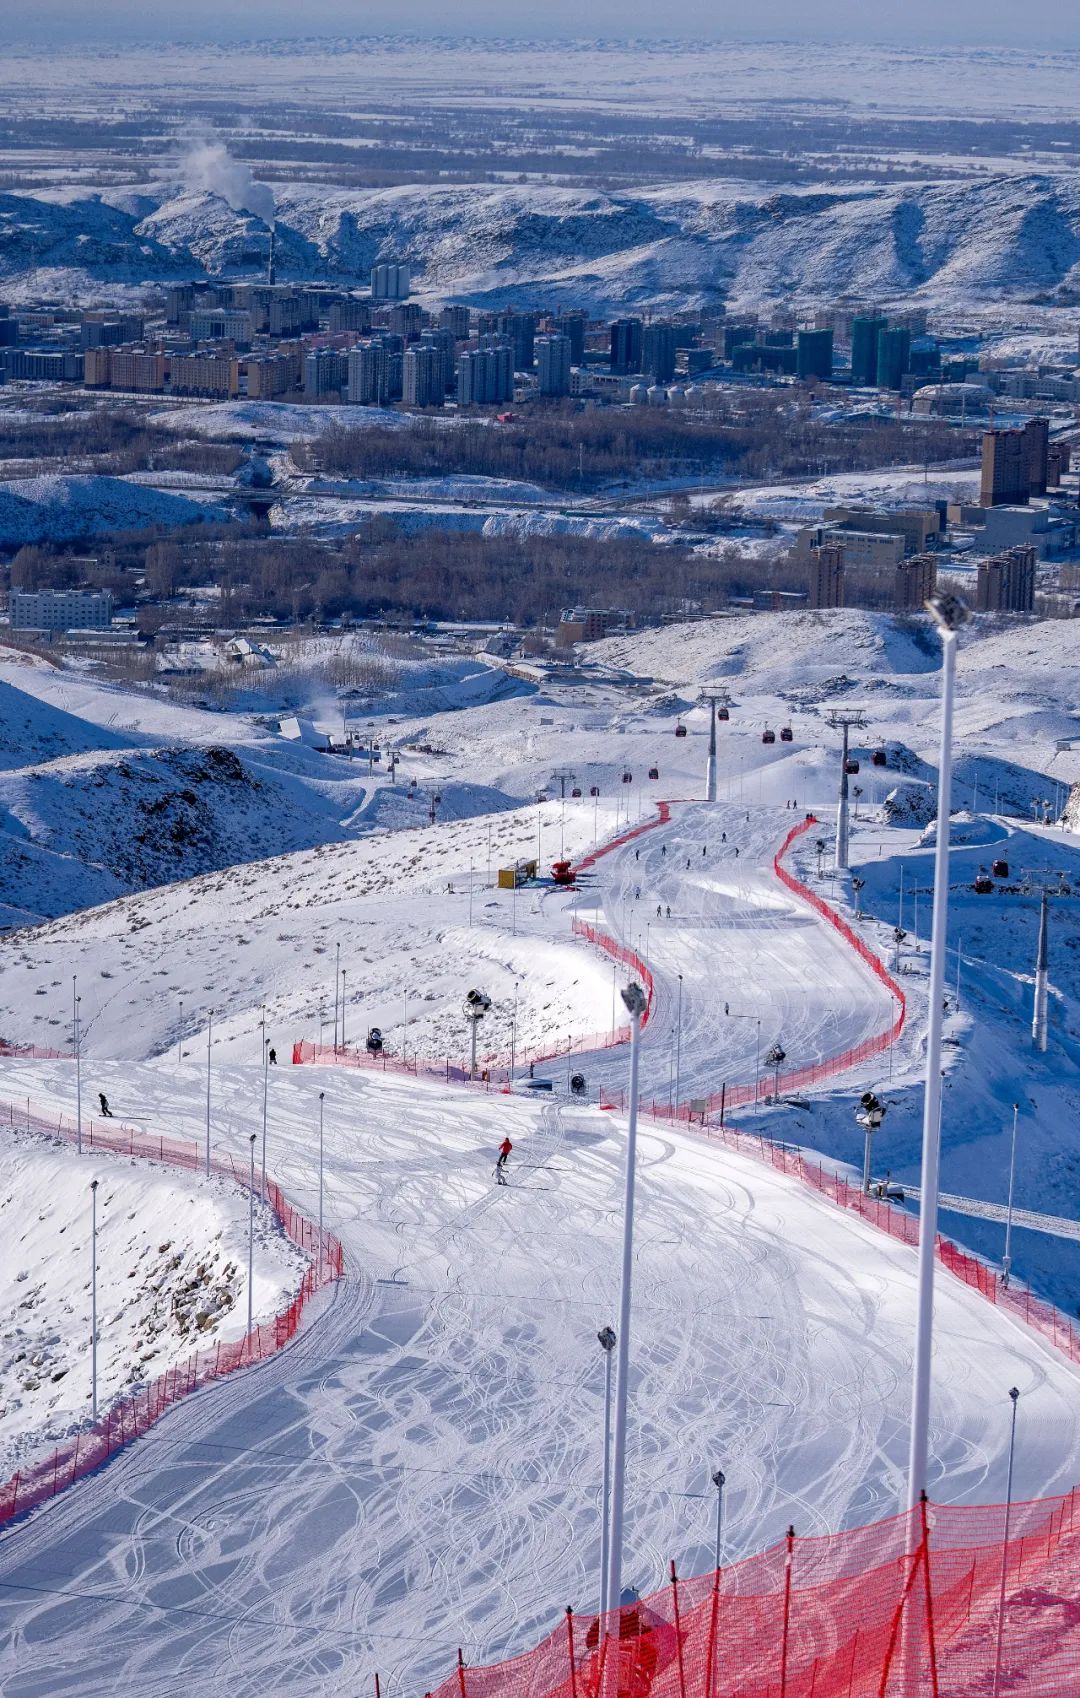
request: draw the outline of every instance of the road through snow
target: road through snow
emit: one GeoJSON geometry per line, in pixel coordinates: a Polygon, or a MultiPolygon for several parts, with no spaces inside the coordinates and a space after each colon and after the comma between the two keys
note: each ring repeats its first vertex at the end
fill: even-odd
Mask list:
{"type": "MultiPolygon", "coordinates": [[[[298,1067],[272,1079],[271,1165],[291,1197],[315,1209],[317,1092],[326,1090],[327,1218],[345,1245],[347,1272],[319,1318],[277,1357],[178,1406],[148,1436],[0,1541],[0,1679],[6,1698],[111,1698],[120,1687],[131,1698],[245,1698],[303,1690],[353,1697],[379,1668],[391,1694],[420,1694],[449,1669],[458,1643],[472,1664],[530,1646],[566,1602],[588,1611],[597,1591],[603,1366],[595,1332],[615,1315],[624,1124],[610,1113],[465,1092],[414,1079],[298,1067]],[[493,1151],[507,1128],[515,1145],[508,1188],[493,1185],[493,1151]]],[[[660,1583],[668,1556],[686,1572],[709,1566],[714,1502],[708,1473],[721,1462],[729,1480],[728,1556],[760,1548],[792,1521],[806,1535],[870,1519],[895,1507],[903,1486],[915,1259],[910,1251],[753,1161],[683,1132],[647,1126],[641,1140],[626,1575],[644,1590],[660,1583]]],[[[933,1439],[935,1497],[996,1501],[1004,1490],[1005,1386],[1022,1388],[1024,1420],[1017,1486],[1022,1495],[1065,1488],[1080,1475],[1078,1374],[965,1287],[941,1276],[933,1439]]],[[[115,1071],[150,1127],[198,1115],[203,1083],[197,1066],[163,1062],[115,1071]]],[[[221,1141],[240,1150],[259,1117],[253,1068],[220,1068],[221,1141]]],[[[72,1083],[62,1062],[12,1064],[35,1097],[67,1106],[72,1083]]]]}

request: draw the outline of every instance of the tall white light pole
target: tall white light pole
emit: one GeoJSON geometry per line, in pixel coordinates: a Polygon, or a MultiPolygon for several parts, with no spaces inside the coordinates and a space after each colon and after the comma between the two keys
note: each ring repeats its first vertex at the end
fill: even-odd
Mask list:
{"type": "Polygon", "coordinates": [[[252,1133],[249,1138],[250,1152],[249,1193],[249,1239],[248,1272],[247,1332],[250,1337],[253,1325],[253,1258],[254,1224],[255,1172],[255,1156],[256,1134],[252,1133]]]}
{"type": "Polygon", "coordinates": [[[319,1200],[318,1211],[318,1231],[319,1235],[317,1269],[317,1279],[321,1282],[323,1254],[323,1214],[324,1190],[324,1092],[319,1093],[319,1136],[318,1181],[319,1200]]]}
{"type": "Polygon", "coordinates": [[[268,1089],[269,1041],[265,1031],[265,1011],[264,1009],[262,1042],[263,1052],[263,1081],[262,1104],[261,1153],[261,1180],[260,1193],[264,1203],[266,1198],[266,1162],[268,1107],[268,1089]]]}
{"type": "Polygon", "coordinates": [[[605,1392],[602,1482],[601,1573],[599,1614],[603,1614],[607,1606],[610,1550],[609,1541],[609,1524],[611,1469],[612,1360],[612,1352],[616,1343],[616,1334],[610,1326],[605,1326],[597,1335],[605,1357],[605,1392]]]}
{"type": "Polygon", "coordinates": [[[1013,1103],[1013,1113],[1006,1224],[1005,1243],[1002,1264],[1001,1281],[1003,1286],[1008,1286],[1011,1266],[1011,1237],[1013,1209],[1018,1115],[1018,1104],[1013,1103]]]}
{"type": "Polygon", "coordinates": [[[1012,1404],[1004,1527],[1003,1531],[994,1675],[991,1698],[998,1698],[1000,1683],[1009,1539],[1010,1527],[1018,1398],[1020,1394],[1018,1388],[1010,1388],[1009,1395],[1012,1404]]]}
{"type": "Polygon", "coordinates": [[[1045,889],[1041,897],[1035,984],[1035,993],[1032,1032],[1032,1043],[1034,1048],[1043,1052],[1047,1050],[1048,1028],[1048,899],[1045,889]]]}
{"type": "Polygon", "coordinates": [[[82,1153],[81,1068],[81,1035],[80,1006],[81,1000],[77,994],[77,976],[73,976],[73,1045],[76,1065],[77,1109],[77,1153],[82,1153]]]}
{"type": "Polygon", "coordinates": [[[726,1477],[722,1470],[716,1470],[712,1475],[712,1481],[717,1489],[717,1506],[714,1563],[714,1570],[718,1572],[720,1565],[722,1530],[723,1498],[723,1489],[726,1481],[726,1477]]]}
{"type": "Polygon", "coordinates": [[[679,984],[676,1035],[676,1063],[674,1112],[677,1117],[680,1093],[681,1073],[681,1028],[683,989],[683,974],[678,975],[679,984]]]}
{"type": "Polygon", "coordinates": [[[206,1093],[206,1113],[205,1136],[206,1147],[205,1156],[205,1170],[208,1177],[210,1173],[211,1153],[211,1050],[213,1009],[208,1010],[206,1093]]]}
{"type": "Polygon", "coordinates": [[[346,1028],[345,1024],[346,1016],[346,970],[343,969],[341,975],[341,1046],[343,1050],[346,1045],[346,1028]]]}
{"type": "Polygon", "coordinates": [[[183,1013],[184,1005],[182,997],[179,1001],[179,1022],[178,1053],[177,1057],[178,1065],[182,1065],[183,1055],[183,1013]]]}
{"type": "Polygon", "coordinates": [[[335,946],[335,983],[334,1006],[334,1049],[336,1055],[338,1048],[338,1033],[340,974],[340,941],[335,946]]]}
{"type": "Polygon", "coordinates": [[[617,1374],[614,1431],[607,1610],[612,1613],[618,1609],[621,1591],[626,1455],[630,1322],[632,1284],[634,1205],[639,1085],[639,1063],[641,1020],[647,1006],[645,994],[637,982],[631,982],[622,993],[631,1021],[631,1069],[625,1176],[623,1234],[619,1322],[617,1330],[617,1374]]]}
{"type": "Polygon", "coordinates": [[[97,1326],[96,1233],[96,1195],[99,1181],[95,1179],[91,1182],[92,1208],[91,1302],[91,1364],[92,1386],[92,1419],[96,1425],[98,1417],[97,1376],[97,1326]]]}
{"type": "Polygon", "coordinates": [[[907,1507],[914,1511],[927,1484],[935,1257],[937,1232],[941,1117],[941,1060],[948,902],[950,809],[952,780],[952,728],[954,704],[957,630],[968,614],[963,603],[948,594],[939,594],[926,603],[937,624],[942,644],[942,706],[927,1039],[920,1201],[916,1334],[912,1396],[907,1507]]]}

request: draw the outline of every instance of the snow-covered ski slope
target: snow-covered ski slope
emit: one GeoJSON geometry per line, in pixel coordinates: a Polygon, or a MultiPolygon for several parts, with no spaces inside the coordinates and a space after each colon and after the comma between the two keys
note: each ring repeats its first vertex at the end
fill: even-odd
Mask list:
{"type": "MultiPolygon", "coordinates": [[[[459,1642],[473,1664],[528,1646],[566,1600],[588,1609],[597,1588],[602,1365],[594,1334],[615,1312],[623,1124],[598,1110],[539,1105],[403,1079],[296,1068],[275,1082],[272,1160],[289,1192],[310,1209],[315,1192],[317,1092],[326,1091],[328,1211],[344,1242],[347,1272],[322,1318],[278,1357],[174,1411],[143,1441],[0,1543],[0,1674],[8,1696],[115,1693],[118,1669],[131,1692],[239,1697],[312,1685],[338,1695],[364,1688],[377,1667],[395,1690],[420,1693],[448,1668],[459,1642]],[[507,1188],[493,1185],[494,1149],[507,1129],[515,1146],[507,1188]]],[[[668,1555],[688,1573],[709,1563],[713,1505],[707,1471],[722,1460],[730,1483],[729,1555],[775,1539],[791,1519],[807,1534],[863,1521],[894,1507],[903,1487],[915,1257],[782,1177],[685,1133],[647,1127],[641,1144],[628,1573],[645,1589],[659,1582],[668,1555]]],[[[941,1278],[931,1486],[939,1499],[993,1501],[1004,1492],[1003,1384],[1022,1388],[1026,1423],[1017,1490],[1026,1495],[1070,1485],[1080,1470],[1080,1404],[1076,1371],[956,1282],[941,1278]]],[[[199,1112],[199,1072],[163,1063],[128,1070],[149,1122],[199,1112]]],[[[219,1070],[228,1143],[238,1149],[258,1121],[249,1068],[219,1070]]],[[[58,1064],[19,1064],[38,1094],[67,1101],[70,1077],[58,1064]]]]}
{"type": "MultiPolygon", "coordinates": [[[[472,1664],[530,1646],[568,1601],[587,1610],[596,1598],[603,1365],[595,1331],[614,1318],[624,1122],[591,1106],[485,1094],[408,1076],[280,1065],[269,1076],[270,1168],[307,1213],[315,1213],[318,1092],[326,1091],[326,1223],[345,1243],[346,1278],[282,1355],[175,1408],[144,1441],[0,1540],[0,1682],[7,1698],[82,1693],[250,1695],[310,1688],[352,1698],[377,1668],[405,1698],[447,1672],[459,1643],[472,1664]],[[506,1130],[515,1146],[507,1189],[493,1185],[494,1152],[506,1130]]],[[[753,1078],[759,1055],[779,1038],[791,1063],[830,1055],[891,1022],[891,997],[827,926],[773,877],[772,857],[793,822],[834,799],[837,746],[820,704],[865,701],[870,722],[862,752],[886,742],[889,770],[864,769],[864,809],[895,784],[932,785],[936,652],[912,626],[850,615],[721,621],[602,645],[609,661],[652,677],[589,676],[492,706],[403,716],[392,737],[442,752],[414,757],[426,780],[529,796],[565,765],[586,796],[336,843],[145,892],[16,935],[0,989],[0,1034],[64,1046],[75,971],[85,1020],[84,1083],[148,1130],[195,1136],[204,1117],[206,1017],[211,1008],[214,1145],[241,1155],[261,1123],[260,1008],[284,1062],[293,1036],[331,1034],[335,944],[348,971],[349,1038],[378,1022],[396,1048],[408,1009],[410,1054],[463,1053],[462,993],[475,982],[495,998],[482,1044],[506,1054],[516,997],[518,1054],[611,1022],[611,963],[569,930],[575,913],[647,953],[658,989],[644,1051],[646,1089],[665,1105],[676,1061],[671,1029],[684,976],[679,1096],[753,1078]],[[673,802],[671,823],[602,858],[574,892],[492,889],[493,869],[522,854],[578,856],[661,797],[673,802]],[[692,703],[699,683],[720,680],[737,698],[721,741],[719,804],[699,804],[706,718],[692,703]],[[794,726],[792,744],[762,745],[763,724],[794,726]]],[[[903,1496],[914,1283],[913,1253],[758,1163],[663,1123],[646,1128],[641,1146],[628,1576],[647,1591],[673,1555],[685,1573],[711,1562],[714,1466],[729,1479],[728,1555],[759,1549],[792,1522],[805,1534],[868,1521],[903,1496]]],[[[1078,1372],[991,1305],[940,1275],[931,1493],[938,1499],[985,1503],[1003,1496],[1008,1385],[1022,1390],[1018,1494],[1057,1490],[1078,1480],[1078,1372]]],[[[1073,723],[1061,683],[1077,641],[1068,628],[1013,626],[968,639],[961,671],[960,793],[1046,789],[1074,758],[1053,749],[1073,723]]],[[[973,897],[963,913],[965,1015],[951,1016],[945,1145],[962,1136],[995,1196],[1009,1154],[997,1121],[1017,1090],[1028,948],[1019,913],[973,897]]],[[[1024,1089],[1056,1111],[1029,1146],[1069,1213],[1071,1030],[1075,991],[1061,944],[1051,1056],[1023,1066],[1024,1089]]],[[[870,915],[859,929],[880,954],[893,919],[898,867],[925,889],[926,848],[873,810],[854,835],[870,915]]],[[[926,954],[906,945],[908,1007],[881,1164],[914,1160],[926,954]]],[[[797,1106],[758,1110],[754,1128],[850,1157],[856,1091],[883,1078],[867,1070],[797,1106]]],[[[84,725],[168,740],[168,704],[111,698],[89,685],[78,699],[84,725]]],[[[955,860],[960,880],[1006,836],[1016,866],[1065,844],[977,818],[955,860]]],[[[69,1062],[0,1062],[6,1090],[71,1110],[74,1088],[69,1062]]],[[[623,1083],[625,1051],[575,1058],[593,1088],[623,1083]]],[[[229,716],[207,716],[180,741],[221,741],[229,716]]],[[[791,852],[800,877],[816,880],[812,831],[791,852]]]]}

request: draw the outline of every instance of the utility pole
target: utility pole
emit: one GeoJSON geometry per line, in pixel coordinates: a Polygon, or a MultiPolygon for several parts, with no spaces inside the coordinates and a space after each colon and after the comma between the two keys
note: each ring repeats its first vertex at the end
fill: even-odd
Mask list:
{"type": "Polygon", "coordinates": [[[1048,1027],[1048,897],[1045,888],[1041,896],[1035,983],[1035,992],[1032,1031],[1032,1045],[1037,1050],[1043,1052],[1047,1050],[1048,1027]]]}
{"type": "Polygon", "coordinates": [[[717,798],[717,753],[716,724],[717,706],[726,707],[730,704],[730,696],[724,691],[703,691],[698,699],[703,703],[708,703],[710,710],[710,729],[705,788],[705,801],[715,802],[717,798]]]}
{"type": "Polygon", "coordinates": [[[319,1135],[318,1180],[319,1203],[318,1214],[318,1247],[317,1280],[321,1283],[323,1252],[324,1156],[324,1102],[325,1092],[319,1092],[319,1135]]]}
{"type": "Polygon", "coordinates": [[[942,699],[927,1038],[920,1199],[916,1333],[910,1429],[908,1509],[915,1510],[927,1485],[930,1409],[934,1279],[937,1232],[941,1119],[941,1075],[944,975],[947,940],[953,720],[958,629],[968,615],[964,602],[946,593],[938,593],[928,600],[927,607],[936,622],[942,645],[942,699]]]}
{"type": "Polygon", "coordinates": [[[256,1134],[252,1133],[249,1138],[250,1150],[249,1195],[249,1231],[247,1325],[247,1331],[249,1338],[253,1327],[253,1258],[254,1224],[255,1170],[255,1156],[256,1134]]]}
{"type": "Polygon", "coordinates": [[[677,1117],[681,1083],[681,1032],[683,985],[683,976],[680,972],[678,976],[679,984],[676,1035],[676,1058],[674,1104],[674,1111],[677,1117]]]}
{"type": "Polygon", "coordinates": [[[81,1154],[82,1150],[81,1068],[81,1033],[80,1010],[81,999],[77,994],[77,976],[73,976],[73,1046],[76,1065],[77,1111],[77,1153],[81,1154]]]}
{"type": "Polygon", "coordinates": [[[849,864],[849,786],[848,781],[849,733],[852,728],[865,729],[867,724],[865,714],[860,710],[845,711],[833,710],[826,716],[828,725],[833,729],[842,731],[842,748],[834,858],[834,866],[837,871],[846,871],[849,864]]]}
{"type": "Polygon", "coordinates": [[[206,1114],[205,1137],[206,1144],[205,1165],[206,1176],[210,1175],[211,1149],[211,1050],[213,1009],[208,1011],[207,1050],[206,1097],[206,1114]]]}

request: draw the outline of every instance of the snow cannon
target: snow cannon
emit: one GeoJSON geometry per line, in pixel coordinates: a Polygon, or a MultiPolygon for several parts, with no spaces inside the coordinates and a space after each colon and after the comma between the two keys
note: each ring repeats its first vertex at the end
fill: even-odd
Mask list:
{"type": "Polygon", "coordinates": [[[369,1054],[377,1055],[381,1053],[384,1046],[384,1042],[381,1031],[378,1027],[371,1027],[368,1032],[366,1042],[366,1048],[369,1054]]]}
{"type": "Polygon", "coordinates": [[[576,1072],[571,1075],[570,1082],[570,1088],[571,1094],[578,1097],[583,1097],[586,1093],[586,1082],[583,1074],[576,1072]]]}
{"type": "Polygon", "coordinates": [[[571,887],[574,883],[574,876],[572,862],[568,860],[559,860],[552,863],[551,874],[552,881],[556,886],[565,887],[571,887]]]}

